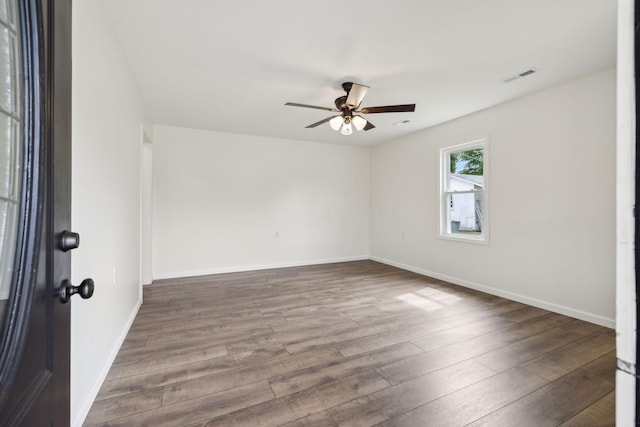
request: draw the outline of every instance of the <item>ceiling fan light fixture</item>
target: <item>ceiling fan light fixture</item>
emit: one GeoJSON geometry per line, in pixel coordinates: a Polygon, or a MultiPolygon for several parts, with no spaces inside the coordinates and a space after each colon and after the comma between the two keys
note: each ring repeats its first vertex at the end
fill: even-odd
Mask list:
{"type": "Polygon", "coordinates": [[[328,121],[332,129],[336,131],[340,130],[341,126],[343,125],[344,121],[342,116],[337,116],[328,121]]]}
{"type": "Polygon", "coordinates": [[[351,124],[352,123],[344,121],[346,122],[342,125],[341,133],[344,135],[350,135],[353,133],[353,129],[351,124]]]}
{"type": "Polygon", "coordinates": [[[368,131],[377,127],[365,118],[355,113],[367,114],[382,113],[415,112],[415,104],[404,104],[368,107],[360,109],[361,103],[369,88],[370,87],[350,82],[345,82],[341,85],[347,94],[334,99],[335,108],[324,107],[313,105],[288,102],[284,105],[331,111],[338,114],[326,118],[306,126],[306,128],[314,128],[325,123],[329,122],[331,128],[336,131],[340,130],[343,135],[352,135],[354,126],[358,132],[362,130],[368,131]]]}
{"type": "Polygon", "coordinates": [[[359,131],[363,130],[367,123],[367,120],[362,117],[358,115],[352,117],[351,122],[358,132],[359,131]]]}

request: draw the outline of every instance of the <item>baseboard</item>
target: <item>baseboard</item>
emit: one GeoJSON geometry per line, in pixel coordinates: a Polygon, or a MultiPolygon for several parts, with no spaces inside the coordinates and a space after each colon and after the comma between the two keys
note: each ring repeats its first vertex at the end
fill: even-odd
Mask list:
{"type": "Polygon", "coordinates": [[[229,273],[252,271],[271,269],[294,267],[335,263],[366,260],[370,259],[370,255],[355,256],[325,259],[278,263],[259,265],[253,265],[226,267],[198,270],[173,272],[154,274],[153,277],[154,282],[158,280],[175,279],[180,278],[200,276],[229,273]]]}
{"type": "Polygon", "coordinates": [[[615,320],[550,302],[541,300],[527,296],[487,286],[474,282],[439,273],[419,268],[409,265],[378,257],[372,255],[369,259],[382,263],[419,274],[441,280],[489,294],[499,296],[504,298],[540,308],[571,317],[610,328],[615,329],[615,320]]]}
{"type": "Polygon", "coordinates": [[[142,297],[137,302],[116,344],[109,355],[108,362],[103,367],[95,383],[86,397],[85,400],[71,425],[75,427],[81,427],[85,420],[97,396],[99,391],[102,386],[129,331],[142,304],[142,297]]]}

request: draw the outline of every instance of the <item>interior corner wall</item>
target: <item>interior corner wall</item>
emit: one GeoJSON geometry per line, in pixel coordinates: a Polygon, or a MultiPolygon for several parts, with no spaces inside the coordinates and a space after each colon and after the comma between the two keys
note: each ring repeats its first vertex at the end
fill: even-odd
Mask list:
{"type": "Polygon", "coordinates": [[[615,177],[616,105],[615,70],[610,69],[563,84],[375,147],[372,151],[371,216],[371,254],[374,259],[473,288],[611,327],[615,325],[615,177]],[[490,244],[484,245],[439,239],[439,148],[475,140],[488,136],[489,144],[490,244]]]}
{"type": "Polygon", "coordinates": [[[74,0],[73,4],[72,37],[73,60],[72,107],[72,230],[81,234],[80,247],[72,252],[72,281],[76,285],[89,276],[95,280],[95,293],[90,300],[71,299],[71,425],[81,426],[115,357],[141,302],[140,293],[139,248],[140,231],[139,222],[139,199],[141,124],[143,120],[143,109],[138,90],[104,13],[99,0],[74,0]]]}
{"type": "Polygon", "coordinates": [[[153,278],[158,279],[369,258],[369,196],[370,148],[326,144],[162,126],[156,126],[154,130],[153,169],[153,278]]]}

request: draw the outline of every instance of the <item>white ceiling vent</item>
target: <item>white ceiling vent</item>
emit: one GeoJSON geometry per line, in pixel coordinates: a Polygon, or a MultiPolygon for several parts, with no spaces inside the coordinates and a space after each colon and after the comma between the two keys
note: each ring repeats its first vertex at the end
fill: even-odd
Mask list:
{"type": "Polygon", "coordinates": [[[503,79],[502,80],[503,83],[509,83],[513,81],[517,80],[530,75],[536,72],[536,69],[532,67],[519,73],[509,76],[503,79]]]}

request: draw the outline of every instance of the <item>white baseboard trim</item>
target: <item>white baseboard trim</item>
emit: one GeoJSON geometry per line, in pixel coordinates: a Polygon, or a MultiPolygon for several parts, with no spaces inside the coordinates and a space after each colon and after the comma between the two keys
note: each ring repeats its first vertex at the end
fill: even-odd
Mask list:
{"type": "Polygon", "coordinates": [[[423,275],[449,282],[458,285],[501,297],[571,317],[610,328],[615,329],[615,320],[550,302],[541,300],[527,296],[487,286],[474,282],[439,273],[427,270],[375,256],[370,256],[371,260],[423,275]]]}
{"type": "Polygon", "coordinates": [[[142,297],[137,302],[122,332],[119,337],[117,342],[110,353],[106,364],[103,366],[97,379],[84,401],[80,409],[71,425],[75,427],[81,427],[85,420],[102,386],[129,331],[142,304],[142,297]]]}
{"type": "Polygon", "coordinates": [[[342,262],[359,261],[371,259],[369,255],[354,256],[315,260],[311,260],[291,262],[287,262],[259,265],[252,265],[228,267],[223,267],[208,269],[188,271],[173,272],[153,274],[153,281],[160,280],[202,276],[229,273],[253,271],[271,269],[295,267],[314,265],[337,263],[342,262]]]}

